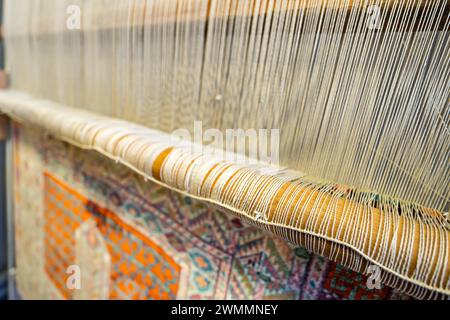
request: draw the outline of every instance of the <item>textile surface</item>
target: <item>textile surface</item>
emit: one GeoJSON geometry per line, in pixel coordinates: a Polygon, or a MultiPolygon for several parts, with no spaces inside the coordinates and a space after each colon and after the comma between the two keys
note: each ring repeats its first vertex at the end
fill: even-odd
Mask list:
{"type": "Polygon", "coordinates": [[[366,286],[367,278],[327,259],[310,253],[303,248],[290,246],[284,241],[245,224],[237,218],[215,207],[179,194],[147,181],[127,168],[91,151],[84,151],[46,136],[41,131],[14,125],[15,204],[17,279],[19,292],[24,298],[57,299],[306,299],[410,299],[386,286],[371,290],[366,286]],[[75,289],[67,285],[72,265],[80,269],[81,287],[75,289]]]}
{"type": "Polygon", "coordinates": [[[419,299],[448,299],[450,280],[450,237],[448,215],[435,210],[372,192],[321,180],[290,169],[269,166],[265,163],[249,163],[237,154],[217,154],[217,148],[198,148],[199,144],[176,138],[168,134],[125,121],[71,108],[49,101],[36,99],[24,93],[9,91],[0,93],[0,107],[12,118],[30,127],[39,128],[47,134],[84,150],[94,150],[114,162],[122,164],[149,181],[189,197],[217,206],[245,222],[297,246],[303,247],[312,252],[328,258],[364,275],[375,275],[382,282],[419,299]]]}

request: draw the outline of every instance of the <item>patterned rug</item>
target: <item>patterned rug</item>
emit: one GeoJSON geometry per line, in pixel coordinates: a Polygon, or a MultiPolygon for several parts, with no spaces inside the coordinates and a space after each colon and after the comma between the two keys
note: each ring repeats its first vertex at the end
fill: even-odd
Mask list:
{"type": "Polygon", "coordinates": [[[410,299],[383,284],[380,289],[368,289],[366,277],[319,256],[311,254],[303,248],[296,248],[277,238],[244,224],[237,218],[221,210],[146,181],[123,166],[115,163],[92,151],[84,151],[53,139],[38,131],[15,125],[14,134],[16,251],[17,257],[17,280],[19,292],[24,298],[55,299],[410,299]]]}

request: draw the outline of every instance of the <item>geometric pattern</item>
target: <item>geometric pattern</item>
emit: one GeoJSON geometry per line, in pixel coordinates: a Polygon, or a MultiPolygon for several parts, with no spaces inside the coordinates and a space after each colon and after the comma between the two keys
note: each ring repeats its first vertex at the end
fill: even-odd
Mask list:
{"type": "Polygon", "coordinates": [[[313,254],[300,247],[293,247],[280,238],[269,235],[214,206],[167,189],[144,179],[126,168],[94,152],[84,151],[44,135],[37,130],[15,125],[14,136],[15,173],[17,282],[21,294],[26,298],[50,299],[57,298],[74,299],[86,297],[108,297],[112,299],[389,299],[409,298],[384,285],[380,290],[366,288],[366,276],[351,271],[323,257],[313,254]],[[82,280],[86,276],[90,284],[108,288],[95,288],[94,293],[69,290],[66,285],[68,265],[80,263],[82,280]]]}
{"type": "Polygon", "coordinates": [[[158,246],[136,229],[122,221],[118,216],[106,209],[98,206],[81,195],[50,174],[45,172],[44,184],[45,188],[45,269],[49,277],[65,298],[70,299],[75,291],[67,288],[66,283],[68,275],[66,271],[69,266],[76,264],[75,253],[75,233],[78,227],[85,221],[92,218],[96,221],[97,226],[104,238],[111,257],[111,278],[110,299],[175,299],[178,288],[178,279],[180,267],[158,246]]]}

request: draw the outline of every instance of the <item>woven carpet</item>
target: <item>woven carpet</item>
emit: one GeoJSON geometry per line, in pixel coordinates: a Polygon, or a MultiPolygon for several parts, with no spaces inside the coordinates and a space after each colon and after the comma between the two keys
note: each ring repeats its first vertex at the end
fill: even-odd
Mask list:
{"type": "Polygon", "coordinates": [[[145,180],[122,165],[113,162],[94,152],[81,150],[47,136],[41,131],[14,125],[14,152],[16,245],[18,290],[24,298],[55,299],[297,299],[410,299],[394,290],[381,284],[381,289],[368,289],[366,277],[299,247],[293,247],[284,241],[245,224],[239,219],[212,206],[179,194],[145,180]],[[73,265],[80,269],[80,288],[72,288],[68,283],[73,265]]]}

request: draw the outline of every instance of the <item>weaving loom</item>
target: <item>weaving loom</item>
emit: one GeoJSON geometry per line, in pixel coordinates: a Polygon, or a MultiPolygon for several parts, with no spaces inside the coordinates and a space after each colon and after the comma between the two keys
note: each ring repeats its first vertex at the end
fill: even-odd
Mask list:
{"type": "Polygon", "coordinates": [[[450,83],[449,1],[365,0],[273,0],[175,0],[171,1],[141,0],[5,0],[4,30],[7,69],[10,75],[11,89],[0,92],[0,110],[16,122],[36,128],[79,148],[95,150],[114,161],[121,163],[151,182],[202,202],[211,204],[249,224],[363,274],[368,274],[373,266],[380,268],[381,282],[416,298],[448,298],[450,294],[450,165],[449,103],[450,83]],[[195,124],[198,120],[203,129],[213,128],[217,134],[199,142],[174,139],[173,133],[183,129],[195,136],[195,124]],[[259,151],[249,156],[248,135],[259,130],[272,133],[259,142],[259,151]],[[225,149],[220,137],[236,131],[243,133],[231,137],[239,146],[225,149]]]}

